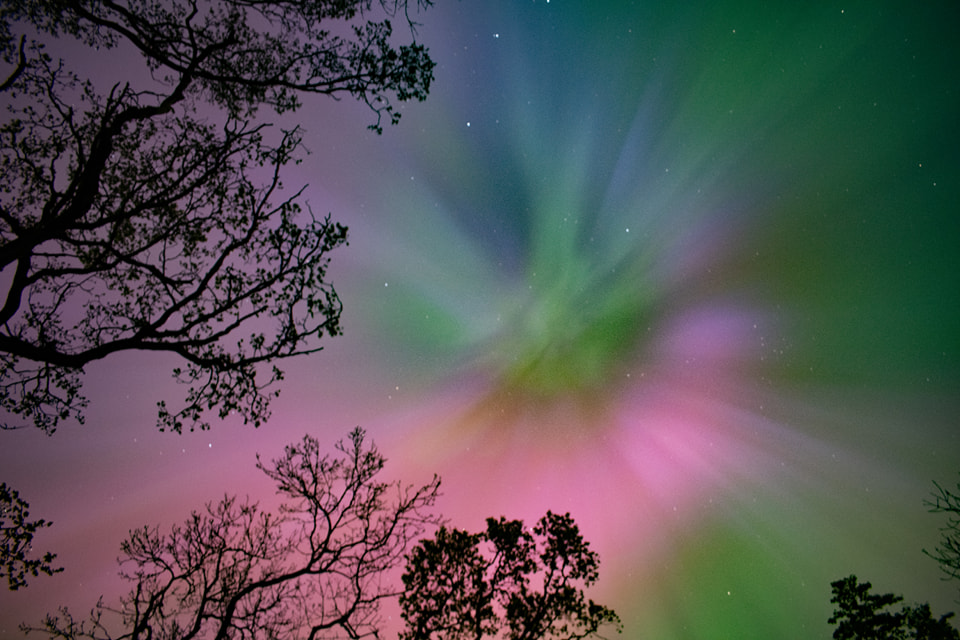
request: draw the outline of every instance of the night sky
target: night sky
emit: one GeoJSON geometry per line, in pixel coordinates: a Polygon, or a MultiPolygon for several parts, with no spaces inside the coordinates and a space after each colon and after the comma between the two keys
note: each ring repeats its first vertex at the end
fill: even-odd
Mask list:
{"type": "Polygon", "coordinates": [[[936,482],[953,487],[960,478],[960,11],[956,1],[843,3],[659,2],[584,0],[437,0],[417,33],[439,64],[429,100],[404,106],[401,123],[378,136],[365,130],[372,115],[356,103],[308,99],[299,114],[311,154],[285,181],[304,185],[310,206],[350,226],[350,245],[332,254],[331,276],[344,302],[344,334],[317,354],[284,363],[287,376],[270,422],[258,429],[229,420],[204,433],[162,434],[155,427],[156,401],[183,393],[169,378],[174,359],[131,352],[87,368],[88,422],[62,426],[52,438],[30,429],[0,434],[0,476],[54,526],[36,537],[37,549],[57,551],[64,573],[35,579],[20,593],[0,592],[0,638],[64,603],[82,615],[102,593],[109,603],[127,590],[115,577],[120,543],[129,529],[148,523],[168,526],[228,492],[272,500],[272,484],[255,469],[256,452],[269,460],[306,432],[331,445],[361,424],[388,458],[387,475],[421,483],[437,472],[445,479],[438,509],[456,525],[478,530],[489,515],[534,521],[546,511],[570,512],[601,557],[600,581],[590,596],[618,610],[627,640],[830,638],[830,581],[852,574],[942,612],[960,608],[958,584],[942,582],[936,563],[920,551],[934,548],[943,521],[922,505],[936,482]]]}

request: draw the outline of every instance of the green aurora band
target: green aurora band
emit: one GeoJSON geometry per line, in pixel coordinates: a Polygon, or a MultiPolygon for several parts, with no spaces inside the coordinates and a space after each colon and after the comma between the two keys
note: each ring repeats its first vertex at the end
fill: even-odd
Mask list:
{"type": "Polygon", "coordinates": [[[960,342],[960,127],[956,4],[807,4],[776,9],[751,3],[491,2],[442,6],[422,31],[441,61],[431,100],[406,114],[394,152],[356,178],[364,207],[386,213],[351,221],[364,257],[347,278],[369,352],[412,397],[395,418],[402,461],[444,474],[451,515],[472,522],[489,511],[534,518],[545,509],[571,510],[604,554],[603,591],[624,615],[627,638],[827,638],[830,581],[854,571],[878,586],[948,609],[955,594],[919,550],[935,542],[937,522],[920,504],[935,480],[949,483],[960,468],[956,427],[960,342]],[[384,185],[373,192],[360,186],[369,179],[384,185]]]}
{"type": "Polygon", "coordinates": [[[957,609],[958,591],[920,551],[935,546],[941,521],[921,504],[936,481],[951,486],[960,478],[960,125],[960,5],[955,0],[779,3],[656,0],[442,0],[423,15],[418,34],[437,60],[436,82],[426,103],[405,106],[400,126],[364,135],[371,113],[348,100],[305,106],[308,157],[284,179],[294,189],[307,182],[308,205],[351,226],[350,247],[332,258],[331,274],[344,301],[344,335],[315,357],[292,360],[269,426],[254,431],[233,423],[171,440],[153,429],[155,400],[170,393],[169,362],[129,353],[91,366],[89,428],[64,429],[53,440],[27,430],[6,433],[0,465],[37,515],[55,522],[35,543],[58,554],[67,571],[0,598],[0,637],[64,603],[81,615],[103,594],[108,603],[130,586],[116,578],[116,547],[130,527],[156,523],[166,527],[225,491],[270,501],[272,487],[252,468],[256,452],[269,459],[308,431],[330,445],[359,423],[389,459],[388,473],[409,483],[438,472],[445,482],[438,510],[472,531],[497,514],[533,522],[547,510],[570,511],[603,561],[593,598],[615,608],[625,621],[624,640],[806,640],[830,637],[830,582],[851,573],[913,601],[929,601],[935,613],[957,609]]]}

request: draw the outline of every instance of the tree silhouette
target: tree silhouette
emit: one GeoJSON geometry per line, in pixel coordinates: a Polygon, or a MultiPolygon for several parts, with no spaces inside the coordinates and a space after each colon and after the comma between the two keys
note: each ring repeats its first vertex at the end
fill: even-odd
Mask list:
{"type": "Polygon", "coordinates": [[[0,578],[6,577],[10,591],[26,586],[27,575],[37,576],[41,573],[49,575],[62,571],[62,568],[53,568],[50,563],[56,558],[54,554],[47,552],[39,558],[29,557],[32,547],[33,536],[36,531],[51,524],[41,519],[33,521],[29,520],[29,505],[19,497],[18,492],[10,488],[4,483],[0,483],[0,578]]]}
{"type": "Polygon", "coordinates": [[[830,601],[838,606],[827,622],[838,625],[833,634],[834,640],[958,640],[959,634],[948,622],[954,613],[945,614],[935,619],[928,604],[912,606],[904,605],[899,611],[889,610],[890,607],[902,601],[903,597],[892,594],[870,594],[872,586],[869,582],[859,583],[854,574],[830,584],[834,594],[830,601]]]}
{"type": "MultiPolygon", "coordinates": [[[[182,409],[158,402],[161,429],[207,428],[202,416],[210,409],[260,424],[269,416],[267,386],[283,378],[276,361],[319,350],[318,338],[340,334],[340,300],[325,278],[329,251],[346,243],[346,229],[326,216],[316,217],[301,201],[302,189],[283,189],[281,170],[300,156],[301,130],[272,128],[260,112],[265,107],[279,114],[297,110],[304,94],[351,95],[372,108],[375,131],[400,119],[394,102],[427,97],[434,64],[421,43],[393,46],[390,17],[405,20],[414,34],[410,0],[91,0],[5,0],[0,5],[0,52],[10,70],[0,84],[7,105],[0,126],[0,271],[6,294],[0,303],[0,406],[7,414],[0,427],[13,428],[27,423],[51,433],[66,418],[83,419],[82,373],[87,364],[122,350],[174,352],[186,362],[173,375],[190,387],[182,409]],[[89,48],[89,56],[141,53],[146,67],[136,80],[101,87],[92,68],[86,77],[49,53],[40,39],[69,36],[89,48]]],[[[416,9],[428,7],[432,0],[416,0],[416,9]]]]}
{"type": "Polygon", "coordinates": [[[434,538],[421,541],[409,555],[403,579],[405,590],[399,601],[407,627],[400,640],[479,640],[486,636],[522,640],[557,639],[568,640],[595,635],[603,625],[610,625],[620,632],[620,620],[612,610],[586,599],[582,589],[597,581],[599,558],[584,540],[570,515],[558,515],[548,512],[530,532],[520,520],[488,519],[486,532],[472,534],[462,530],[441,528],[434,538]]]}
{"type": "Polygon", "coordinates": [[[277,513],[264,512],[257,504],[227,496],[162,535],[156,526],[133,530],[122,546],[121,575],[134,586],[116,608],[99,602],[86,620],[76,620],[66,608],[47,616],[41,627],[23,630],[44,632],[53,638],[163,638],[168,640],[194,638],[360,638],[377,635],[380,601],[397,595],[383,577],[401,564],[408,545],[438,520],[426,512],[438,495],[439,479],[417,488],[377,481],[385,460],[373,445],[364,446],[364,432],[358,428],[350,434],[349,442],[338,442],[339,458],[321,454],[317,439],[307,436],[270,465],[256,465],[276,484],[284,502],[277,513]]]}
{"type": "Polygon", "coordinates": [[[940,528],[941,536],[937,548],[931,553],[924,548],[923,552],[938,562],[942,571],[946,574],[946,579],[951,580],[956,579],[960,580],[960,482],[957,486],[957,494],[945,488],[935,482],[936,491],[932,493],[932,499],[925,500],[924,504],[934,513],[944,513],[948,514],[947,524],[940,528]]]}

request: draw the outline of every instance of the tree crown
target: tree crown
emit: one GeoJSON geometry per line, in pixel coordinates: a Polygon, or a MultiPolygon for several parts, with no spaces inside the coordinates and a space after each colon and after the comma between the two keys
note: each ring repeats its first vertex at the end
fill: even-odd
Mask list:
{"type": "Polygon", "coordinates": [[[362,638],[377,635],[381,624],[379,606],[383,599],[397,597],[397,590],[386,580],[402,561],[409,544],[439,522],[429,511],[438,495],[439,478],[419,487],[385,483],[377,479],[385,460],[374,446],[364,444],[365,432],[358,428],[351,433],[348,441],[337,443],[338,456],[324,455],[317,440],[310,436],[286,448],[283,455],[268,465],[258,458],[258,468],[274,481],[284,502],[276,513],[262,510],[257,503],[227,495],[163,534],[156,525],[134,529],[122,545],[121,576],[134,586],[116,608],[99,602],[87,620],[77,620],[66,608],[47,616],[40,628],[23,628],[58,638],[96,639],[129,638],[201,639],[206,638],[362,638]]]}
{"type": "Polygon", "coordinates": [[[407,627],[400,640],[459,640],[503,637],[512,640],[571,640],[596,635],[602,627],[609,626],[620,632],[620,621],[615,612],[587,598],[583,589],[593,584],[598,576],[599,558],[583,538],[571,516],[548,512],[531,530],[524,528],[522,521],[489,518],[485,532],[471,534],[462,530],[442,527],[432,539],[422,540],[409,555],[403,579],[405,589],[400,601],[407,627]]]}
{"type": "Polygon", "coordinates": [[[836,604],[836,608],[828,623],[836,625],[833,635],[834,640],[959,640],[960,634],[948,623],[953,613],[945,614],[935,619],[928,604],[914,605],[903,605],[899,611],[889,609],[904,598],[890,593],[882,594],[871,593],[872,585],[868,582],[860,583],[854,574],[831,583],[833,594],[830,602],[836,604]]]}
{"type": "MultiPolygon", "coordinates": [[[[340,334],[340,300],[326,276],[330,251],[346,243],[346,228],[312,212],[300,189],[284,189],[281,170],[301,158],[301,128],[272,128],[259,111],[264,105],[279,113],[298,109],[305,94],[352,95],[373,109],[376,131],[400,118],[394,102],[427,97],[434,65],[423,44],[393,45],[391,18],[403,18],[413,32],[409,0],[78,0],[10,0],[0,5],[0,52],[11,69],[0,88],[8,102],[0,128],[0,262],[7,294],[0,303],[0,406],[12,419],[0,421],[8,429],[25,420],[50,433],[66,418],[82,420],[87,402],[81,391],[84,366],[122,350],[173,352],[186,362],[173,376],[190,387],[183,407],[174,410],[159,401],[159,426],[171,430],[210,426],[204,415],[213,410],[222,418],[235,413],[258,426],[269,417],[270,386],[282,379],[279,360],[320,350],[319,338],[340,334]],[[145,87],[119,81],[106,90],[47,52],[41,39],[72,36],[92,49],[131,47],[142,55],[152,76],[145,87]]],[[[417,9],[430,5],[430,0],[416,0],[417,9]]]]}

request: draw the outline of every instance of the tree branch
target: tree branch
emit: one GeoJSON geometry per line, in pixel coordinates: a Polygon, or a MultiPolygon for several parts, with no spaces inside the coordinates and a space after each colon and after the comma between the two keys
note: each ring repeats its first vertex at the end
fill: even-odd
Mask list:
{"type": "Polygon", "coordinates": [[[13,87],[16,81],[26,68],[27,66],[27,62],[25,54],[25,45],[26,37],[25,35],[21,35],[18,48],[18,60],[17,65],[11,74],[0,86],[0,92],[6,91],[13,87]]]}

